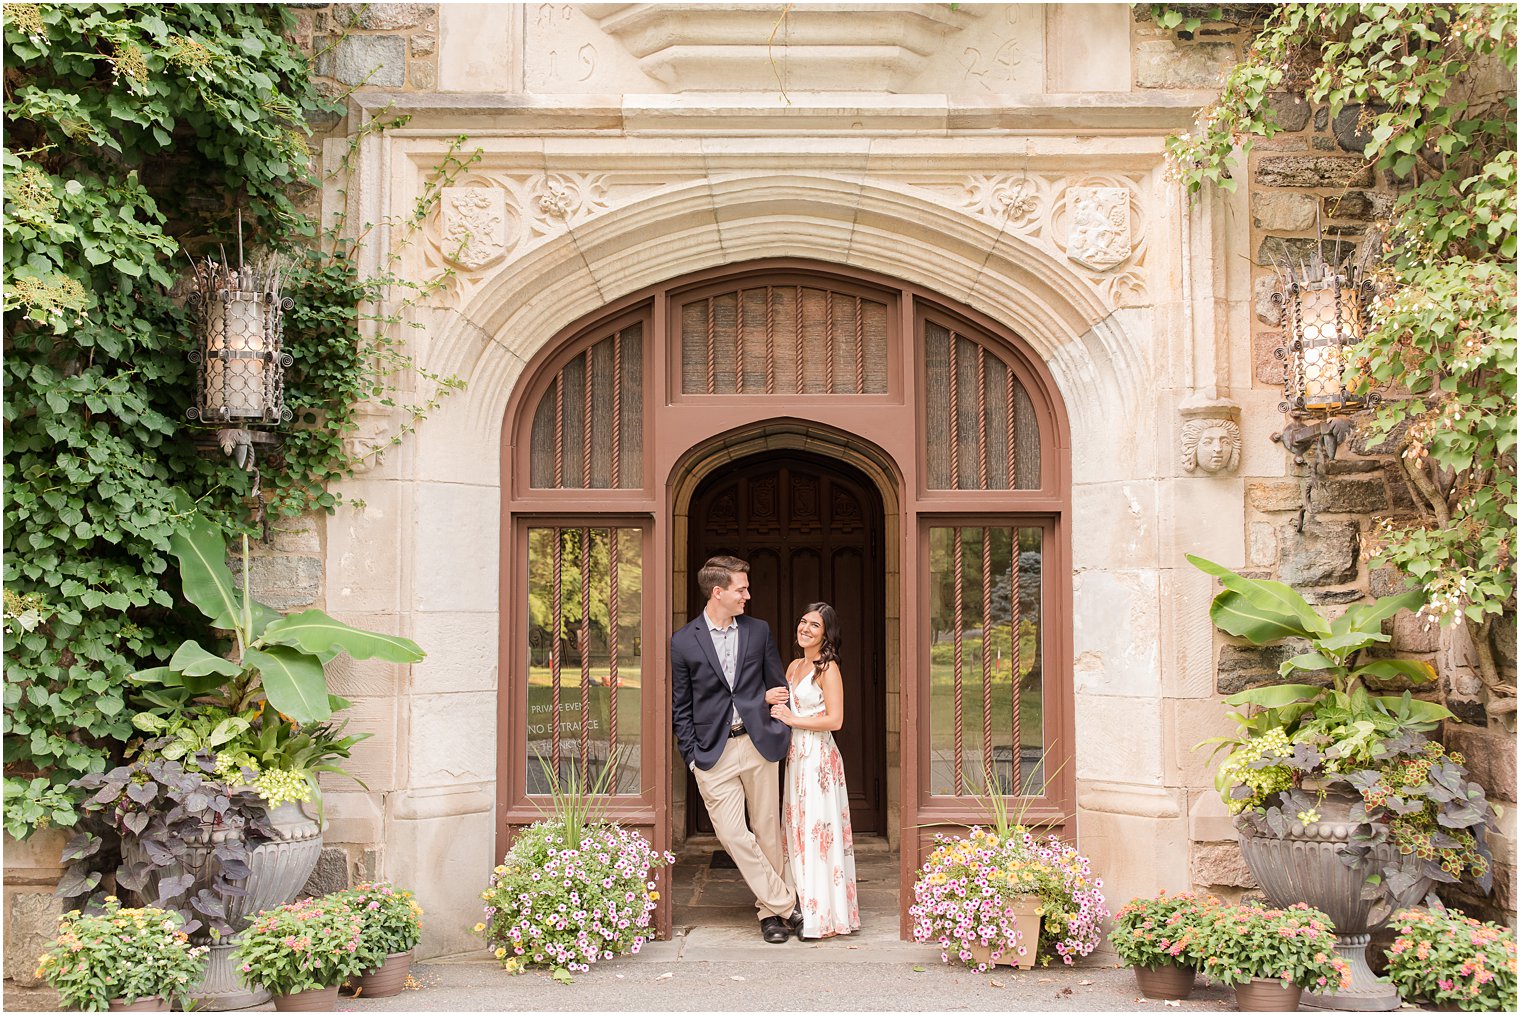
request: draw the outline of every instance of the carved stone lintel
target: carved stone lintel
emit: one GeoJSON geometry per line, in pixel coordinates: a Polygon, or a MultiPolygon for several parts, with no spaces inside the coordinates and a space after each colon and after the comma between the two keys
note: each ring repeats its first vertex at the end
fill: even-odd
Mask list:
{"type": "Polygon", "coordinates": [[[1070,187],[1066,196],[1070,217],[1067,247],[1067,258],[1092,269],[1102,271],[1122,263],[1132,253],[1130,206],[1130,190],[1122,187],[1070,187]]]}

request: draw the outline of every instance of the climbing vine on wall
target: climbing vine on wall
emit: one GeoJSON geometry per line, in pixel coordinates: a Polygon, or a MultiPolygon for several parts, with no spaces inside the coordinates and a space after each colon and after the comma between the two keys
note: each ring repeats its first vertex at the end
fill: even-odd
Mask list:
{"type": "MultiPolygon", "coordinates": [[[[1516,8],[1511,4],[1284,4],[1271,7],[1244,61],[1231,70],[1218,101],[1200,112],[1195,130],[1168,141],[1173,168],[1191,190],[1211,185],[1234,188],[1233,173],[1255,138],[1273,135],[1272,95],[1286,92],[1329,107],[1332,117],[1347,108],[1359,108],[1367,162],[1404,188],[1387,223],[1374,323],[1349,372],[1381,387],[1388,399],[1361,424],[1371,443],[1394,454],[1422,513],[1418,520],[1384,519],[1373,535],[1374,560],[1392,564],[1420,584],[1430,598],[1425,613],[1469,626],[1492,711],[1514,706],[1514,672],[1504,673],[1494,654],[1497,620],[1515,610],[1516,469],[1514,407],[1516,384],[1516,8]]],[[[1166,28],[1189,24],[1186,12],[1154,7],[1153,16],[1166,28]]]]}
{"type": "Polygon", "coordinates": [[[391,380],[412,367],[389,319],[372,310],[396,279],[363,276],[337,228],[322,236],[304,210],[315,186],[306,117],[342,109],[315,89],[306,57],[284,37],[290,14],[273,4],[5,4],[4,274],[5,754],[6,830],[16,835],[74,819],[66,783],[84,772],[101,770],[132,732],[128,673],[168,654],[185,635],[165,557],[178,486],[229,529],[250,526],[249,476],[197,451],[183,413],[193,400],[194,380],[186,356],[194,340],[177,286],[190,259],[234,243],[241,211],[246,244],[284,254],[297,307],[287,319],[286,344],[297,360],[287,379],[287,402],[297,416],[281,458],[261,463],[274,516],[336,507],[330,483],[353,473],[357,453],[347,442],[362,404],[398,411],[407,429],[457,382],[433,377],[426,396],[400,406],[391,380]]]}

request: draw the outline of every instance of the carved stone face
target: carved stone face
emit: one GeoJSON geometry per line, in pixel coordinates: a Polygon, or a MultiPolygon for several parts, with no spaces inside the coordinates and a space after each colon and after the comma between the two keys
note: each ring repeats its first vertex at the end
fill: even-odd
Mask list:
{"type": "Polygon", "coordinates": [[[1196,458],[1198,466],[1208,473],[1215,473],[1226,467],[1231,457],[1231,434],[1226,428],[1219,426],[1207,427],[1200,435],[1197,447],[1196,458]]]}

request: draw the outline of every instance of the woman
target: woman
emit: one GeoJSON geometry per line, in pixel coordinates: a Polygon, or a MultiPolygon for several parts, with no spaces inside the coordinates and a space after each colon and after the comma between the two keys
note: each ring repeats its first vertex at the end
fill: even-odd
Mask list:
{"type": "Polygon", "coordinates": [[[766,697],[772,704],[772,716],[792,728],[783,807],[783,830],[789,869],[803,917],[802,938],[822,938],[860,929],[849,805],[842,758],[831,735],[843,725],[842,677],[838,663],[839,633],[836,611],[827,603],[809,604],[797,627],[797,642],[803,657],[792,662],[787,671],[788,688],[773,689],[766,697]]]}

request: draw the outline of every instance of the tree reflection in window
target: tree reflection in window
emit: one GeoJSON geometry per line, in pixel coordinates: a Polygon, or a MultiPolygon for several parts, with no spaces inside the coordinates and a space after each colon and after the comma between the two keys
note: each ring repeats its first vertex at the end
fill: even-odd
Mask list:
{"type": "Polygon", "coordinates": [[[615,793],[638,794],[641,788],[641,727],[643,588],[641,528],[535,527],[528,529],[528,632],[526,665],[528,710],[525,718],[526,788],[531,795],[549,792],[543,764],[556,768],[562,781],[570,777],[572,762],[591,784],[599,778],[614,746],[619,760],[615,793]]]}

